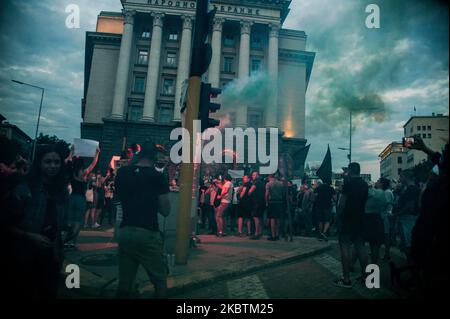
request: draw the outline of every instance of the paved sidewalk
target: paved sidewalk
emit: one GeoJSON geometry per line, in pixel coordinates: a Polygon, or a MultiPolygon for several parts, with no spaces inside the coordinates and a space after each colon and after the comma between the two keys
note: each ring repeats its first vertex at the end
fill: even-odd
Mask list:
{"type": "MultiPolygon", "coordinates": [[[[170,269],[170,274],[168,279],[169,295],[174,295],[221,280],[232,278],[304,258],[321,253],[330,248],[328,244],[313,238],[295,237],[293,242],[287,242],[283,240],[272,242],[265,239],[251,240],[246,237],[241,238],[232,236],[221,238],[211,235],[199,235],[201,242],[196,248],[192,248],[187,265],[176,265],[170,269]]],[[[79,250],[66,252],[66,263],[71,263],[79,265],[81,271],[80,282],[81,288],[69,290],[63,286],[60,294],[62,298],[113,298],[117,285],[117,244],[113,240],[113,233],[111,229],[104,231],[83,231],[80,235],[79,250]]],[[[146,298],[153,296],[153,289],[144,270],[140,267],[137,276],[136,281],[140,297],[146,298]]]]}

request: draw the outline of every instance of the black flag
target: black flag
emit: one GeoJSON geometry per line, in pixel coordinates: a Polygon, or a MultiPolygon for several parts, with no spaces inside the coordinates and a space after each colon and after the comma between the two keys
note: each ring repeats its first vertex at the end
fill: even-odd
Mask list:
{"type": "Polygon", "coordinates": [[[298,170],[303,167],[310,149],[310,145],[308,145],[296,151],[292,156],[293,164],[293,168],[294,170],[298,170]]]}
{"type": "Polygon", "coordinates": [[[317,171],[316,174],[323,182],[327,184],[331,184],[332,178],[332,165],[331,154],[330,149],[328,144],[328,147],[327,152],[323,161],[320,167],[317,171]]]}

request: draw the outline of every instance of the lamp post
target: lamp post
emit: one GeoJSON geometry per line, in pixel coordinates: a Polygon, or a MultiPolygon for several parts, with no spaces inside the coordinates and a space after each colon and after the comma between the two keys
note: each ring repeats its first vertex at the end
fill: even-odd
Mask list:
{"type": "Polygon", "coordinates": [[[23,82],[15,80],[13,80],[11,81],[21,85],[24,85],[39,89],[41,90],[41,97],[37,122],[35,136],[33,144],[31,159],[32,163],[34,160],[36,150],[37,138],[39,129],[40,119],[43,101],[44,93],[45,89],[41,87],[30,84],[23,82]]]}

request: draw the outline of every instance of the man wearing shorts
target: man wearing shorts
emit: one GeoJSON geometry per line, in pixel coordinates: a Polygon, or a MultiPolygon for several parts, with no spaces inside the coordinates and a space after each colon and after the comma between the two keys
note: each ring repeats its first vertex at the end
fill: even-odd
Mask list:
{"type": "Polygon", "coordinates": [[[265,187],[263,183],[260,179],[258,171],[254,171],[251,176],[252,180],[252,185],[249,191],[249,195],[251,196],[252,200],[253,207],[252,212],[252,216],[254,220],[255,226],[255,234],[249,239],[257,240],[261,238],[262,234],[262,220],[264,213],[266,204],[265,199],[265,187]]]}
{"type": "Polygon", "coordinates": [[[125,166],[119,169],[116,179],[116,190],[123,209],[123,217],[118,236],[119,270],[119,281],[117,294],[118,298],[126,298],[130,296],[139,265],[143,266],[155,288],[156,298],[165,298],[167,293],[167,283],[168,267],[163,251],[163,242],[159,229],[157,212],[164,216],[168,216],[170,211],[170,204],[168,196],[169,191],[168,180],[160,173],[155,170],[154,166],[157,150],[154,145],[150,144],[142,147],[136,164],[125,166]]]}
{"type": "Polygon", "coordinates": [[[363,274],[362,279],[364,276],[368,258],[364,247],[363,234],[363,223],[366,203],[368,196],[368,185],[360,176],[360,165],[357,163],[350,163],[348,167],[348,176],[345,181],[343,186],[339,210],[337,218],[338,224],[339,241],[341,253],[341,260],[343,271],[343,278],[334,281],[334,284],[340,287],[351,288],[352,284],[350,278],[350,271],[352,244],[360,263],[363,274]]]}

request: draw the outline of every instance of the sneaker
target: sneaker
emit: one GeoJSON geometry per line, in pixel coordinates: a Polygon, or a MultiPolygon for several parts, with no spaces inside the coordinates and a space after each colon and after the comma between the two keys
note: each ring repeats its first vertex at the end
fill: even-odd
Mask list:
{"type": "Polygon", "coordinates": [[[333,284],[338,287],[345,288],[352,288],[352,284],[351,281],[349,281],[347,282],[342,279],[338,279],[338,280],[333,281],[333,284]]]}
{"type": "Polygon", "coordinates": [[[319,240],[322,241],[328,242],[328,238],[324,233],[320,233],[319,236],[319,240]]]}
{"type": "Polygon", "coordinates": [[[101,227],[101,225],[97,223],[96,222],[93,226],[93,228],[97,228],[101,227]]]}

